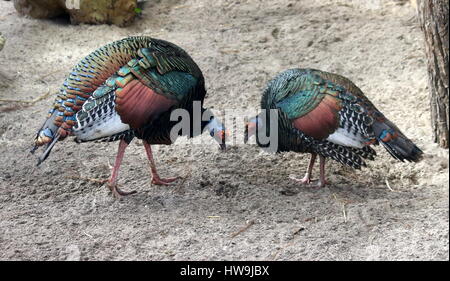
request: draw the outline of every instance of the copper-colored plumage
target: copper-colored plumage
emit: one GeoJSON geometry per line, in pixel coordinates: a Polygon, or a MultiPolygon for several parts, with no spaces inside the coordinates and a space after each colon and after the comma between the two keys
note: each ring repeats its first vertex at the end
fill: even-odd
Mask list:
{"type": "Polygon", "coordinates": [[[160,114],[168,109],[177,102],[162,95],[158,94],[138,80],[134,80],[127,83],[121,92],[117,93],[116,102],[116,110],[121,118],[122,122],[129,124],[133,128],[139,128],[148,122],[150,122],[160,114]]]}
{"type": "Polygon", "coordinates": [[[293,126],[308,135],[317,139],[325,139],[336,130],[339,124],[339,120],[338,111],[340,110],[340,106],[339,101],[335,98],[331,96],[325,96],[318,106],[314,109],[302,117],[298,118],[293,121],[293,126]]]}

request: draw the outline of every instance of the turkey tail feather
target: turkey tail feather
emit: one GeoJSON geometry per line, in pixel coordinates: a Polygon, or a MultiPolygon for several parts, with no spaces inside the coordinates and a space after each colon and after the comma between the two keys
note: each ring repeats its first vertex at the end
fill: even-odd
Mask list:
{"type": "Polygon", "coordinates": [[[58,116],[58,112],[54,111],[45,122],[41,128],[37,133],[35,139],[34,147],[30,151],[31,154],[34,154],[39,147],[47,144],[46,149],[43,154],[39,157],[37,166],[39,166],[49,155],[53,147],[60,138],[59,127],[54,124],[54,119],[58,116]]]}
{"type": "Polygon", "coordinates": [[[389,153],[395,158],[403,162],[405,160],[412,162],[417,162],[422,159],[423,151],[420,149],[398,129],[398,127],[390,121],[386,119],[384,122],[375,122],[374,127],[374,131],[377,138],[382,144],[389,153]]]}
{"type": "Polygon", "coordinates": [[[53,139],[52,142],[47,145],[46,149],[42,155],[38,158],[38,161],[37,166],[38,166],[47,159],[48,155],[49,156],[52,149],[59,139],[59,133],[57,133],[53,139]]]}

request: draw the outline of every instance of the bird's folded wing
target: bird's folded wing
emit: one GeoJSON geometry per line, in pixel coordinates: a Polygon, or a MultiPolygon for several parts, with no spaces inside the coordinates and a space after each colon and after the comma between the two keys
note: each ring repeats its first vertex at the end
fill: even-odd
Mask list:
{"type": "Polygon", "coordinates": [[[307,81],[300,81],[303,83],[296,83],[296,81],[289,82],[303,85],[298,90],[293,87],[288,87],[284,94],[280,95],[276,106],[283,111],[291,121],[294,127],[308,135],[317,139],[325,139],[337,129],[339,125],[339,112],[342,107],[338,91],[334,89],[334,85],[328,83],[316,75],[306,77],[307,81]]]}

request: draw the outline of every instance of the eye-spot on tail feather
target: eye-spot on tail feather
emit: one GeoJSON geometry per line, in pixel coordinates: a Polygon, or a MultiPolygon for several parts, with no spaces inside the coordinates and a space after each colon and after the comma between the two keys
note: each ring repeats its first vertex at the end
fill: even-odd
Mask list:
{"type": "Polygon", "coordinates": [[[38,161],[37,166],[38,166],[47,159],[51,152],[51,151],[56,143],[58,142],[60,134],[58,132],[54,137],[52,141],[47,145],[46,149],[41,155],[38,159],[38,161]]]}
{"type": "Polygon", "coordinates": [[[421,160],[424,152],[420,149],[409,139],[390,121],[386,119],[385,122],[377,122],[374,126],[374,130],[378,140],[393,157],[398,160],[404,162],[404,160],[411,162],[417,162],[421,160]]]}
{"type": "Polygon", "coordinates": [[[399,138],[385,142],[381,141],[382,144],[385,148],[390,154],[392,156],[396,159],[400,161],[404,162],[405,160],[411,162],[418,162],[422,159],[423,155],[423,151],[419,148],[411,141],[400,136],[399,138]]]}

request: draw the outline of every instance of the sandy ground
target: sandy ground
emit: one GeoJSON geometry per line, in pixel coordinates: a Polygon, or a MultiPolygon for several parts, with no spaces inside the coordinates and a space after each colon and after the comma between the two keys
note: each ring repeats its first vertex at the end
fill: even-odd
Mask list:
{"type": "Polygon", "coordinates": [[[36,159],[27,153],[53,99],[52,95],[28,107],[0,101],[0,260],[135,260],[438,260],[449,260],[449,192],[448,150],[441,149],[431,142],[426,69],[421,31],[415,20],[413,7],[406,1],[347,1],[341,0],[311,1],[264,0],[216,1],[198,0],[150,2],[144,7],[143,16],[127,29],[112,26],[68,25],[63,21],[38,20],[17,17],[11,2],[0,1],[0,30],[8,40],[0,55],[0,99],[32,100],[50,91],[54,94],[74,63],[101,45],[131,35],[147,35],[172,41],[188,51],[205,73],[208,92],[206,105],[216,109],[253,108],[258,105],[261,91],[271,77],[288,68],[311,67],[342,74],[353,80],[379,108],[425,151],[426,157],[419,164],[397,163],[380,147],[378,158],[361,171],[353,171],[333,162],[328,165],[329,186],[321,189],[300,186],[287,179],[290,174],[303,175],[310,156],[291,153],[270,156],[254,146],[233,145],[225,155],[214,144],[196,145],[182,138],[175,145],[156,147],[156,158],[162,176],[182,175],[186,178],[169,187],[152,186],[142,144],[136,140],[127,151],[119,179],[124,189],[134,189],[139,192],[122,200],[115,200],[107,188],[82,178],[106,178],[109,174],[108,162],[113,162],[118,144],[76,144],[69,140],[57,146],[48,160],[40,168],[35,168],[36,159]]]}

